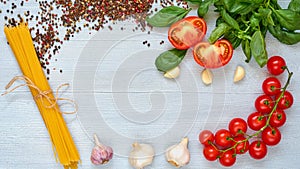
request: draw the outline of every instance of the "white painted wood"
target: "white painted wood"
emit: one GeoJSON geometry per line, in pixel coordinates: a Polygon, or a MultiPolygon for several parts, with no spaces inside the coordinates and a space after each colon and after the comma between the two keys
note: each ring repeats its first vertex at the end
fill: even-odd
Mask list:
{"type": "MultiPolygon", "coordinates": [[[[228,122],[235,117],[247,118],[248,114],[254,111],[254,100],[262,92],[260,88],[262,82],[268,74],[265,68],[261,69],[253,61],[249,64],[244,63],[244,57],[240,48],[235,51],[233,59],[225,68],[214,70],[214,81],[212,86],[206,86],[201,82],[200,73],[202,69],[194,62],[190,52],[181,65],[181,75],[176,81],[164,79],[160,73],[155,70],[154,61],[160,51],[170,48],[167,38],[166,29],[156,29],[150,34],[138,32],[133,33],[130,28],[135,26],[132,22],[119,23],[113,25],[114,31],[106,29],[91,34],[87,31],[82,32],[63,45],[60,54],[56,55],[57,62],[53,61],[50,66],[57,69],[51,73],[49,82],[53,89],[65,82],[72,84],[69,88],[63,90],[62,96],[76,99],[79,105],[78,118],[74,115],[65,115],[66,121],[81,155],[82,163],[79,167],[83,169],[100,168],[131,168],[128,163],[126,155],[130,150],[130,141],[146,141],[154,144],[157,154],[153,164],[147,168],[163,169],[172,167],[164,161],[163,151],[169,146],[180,141],[179,137],[188,136],[190,140],[191,161],[189,165],[183,168],[189,169],[196,168],[223,168],[216,162],[207,162],[202,155],[202,147],[197,140],[199,132],[203,129],[210,129],[214,131],[220,128],[227,127],[228,122]],[[99,167],[94,166],[89,159],[93,144],[90,139],[93,133],[98,133],[101,141],[115,148],[116,154],[111,162],[106,165],[99,167]],[[134,123],[121,116],[122,112],[129,116],[136,111],[144,115],[153,108],[153,113],[162,112],[150,123],[144,124],[134,123]],[[246,76],[244,80],[236,84],[232,82],[235,68],[238,64],[246,68],[246,76]],[[184,126],[181,130],[170,133],[173,127],[184,126]],[[146,39],[152,44],[149,48],[141,43],[146,39]],[[126,26],[126,31],[120,31],[120,26],[126,26]],[[156,137],[166,138],[156,141],[156,137]],[[164,45],[158,45],[164,39],[164,45]],[[63,69],[63,73],[59,74],[59,69],[63,69]],[[168,138],[179,138],[173,141],[168,138]],[[159,101],[164,101],[164,105],[159,101]],[[101,123],[104,119],[105,123],[101,123]]],[[[50,168],[48,169],[63,168],[55,162],[50,141],[44,124],[27,88],[21,88],[11,94],[0,97],[0,168],[11,169],[21,168],[29,169],[50,168]]],[[[299,168],[300,148],[299,143],[300,135],[298,131],[300,118],[299,113],[300,109],[299,102],[300,95],[298,89],[300,84],[299,65],[300,59],[298,55],[300,44],[289,46],[280,43],[268,34],[267,39],[267,47],[269,55],[283,55],[290,68],[295,74],[289,90],[293,92],[295,101],[294,106],[287,111],[288,119],[286,125],[280,129],[283,135],[281,143],[274,147],[270,147],[268,155],[265,159],[257,161],[252,159],[248,155],[238,156],[237,163],[233,168],[277,168],[299,168]]],[[[4,88],[11,78],[21,73],[2,31],[0,35],[0,92],[4,93],[4,88]]],[[[216,15],[210,10],[210,15],[205,18],[208,23],[208,34],[214,27],[216,15]]],[[[37,12],[37,6],[33,1],[28,4],[30,12],[37,12]]],[[[285,8],[289,1],[279,1],[285,8]]],[[[0,23],[4,23],[3,13],[0,18],[0,23]]],[[[67,105],[63,110],[72,110],[67,105]]],[[[283,80],[287,77],[282,75],[279,79],[283,80]]],[[[3,24],[0,24],[0,30],[3,30],[3,24]]],[[[196,14],[194,10],[191,14],[196,14]]]]}

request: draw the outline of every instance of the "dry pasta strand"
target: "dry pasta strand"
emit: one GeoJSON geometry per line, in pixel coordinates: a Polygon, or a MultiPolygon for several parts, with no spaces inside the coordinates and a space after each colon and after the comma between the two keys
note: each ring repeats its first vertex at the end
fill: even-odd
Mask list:
{"type": "Polygon", "coordinates": [[[14,27],[10,27],[6,26],[4,29],[5,34],[12,50],[23,74],[27,78],[33,83],[30,84],[26,81],[34,99],[46,126],[52,143],[54,153],[57,161],[59,161],[63,165],[65,169],[77,169],[78,163],[80,160],[80,156],[74,142],[72,137],[64,120],[62,114],[56,101],[60,99],[55,95],[54,95],[46,78],[38,59],[28,27],[26,23],[21,23],[14,27]]]}

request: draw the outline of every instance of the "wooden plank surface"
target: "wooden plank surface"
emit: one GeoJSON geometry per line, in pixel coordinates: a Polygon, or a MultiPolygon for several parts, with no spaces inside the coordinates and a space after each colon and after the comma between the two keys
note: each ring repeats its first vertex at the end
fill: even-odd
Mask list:
{"type": "MultiPolygon", "coordinates": [[[[154,29],[150,35],[146,32],[133,31],[129,28],[136,26],[131,22],[119,22],[113,26],[113,32],[106,28],[96,33],[89,34],[89,31],[83,31],[72,39],[64,44],[59,54],[55,56],[57,62],[51,62],[51,68],[57,68],[51,72],[49,82],[53,89],[63,83],[71,83],[70,87],[62,91],[61,96],[73,98],[78,102],[79,108],[77,115],[65,115],[66,121],[81,155],[82,163],[79,167],[83,169],[96,168],[118,169],[131,168],[126,157],[134,140],[151,143],[155,148],[157,154],[153,164],[147,168],[161,169],[172,168],[164,159],[164,150],[169,146],[179,141],[184,135],[190,138],[191,163],[183,168],[190,169],[223,168],[216,162],[207,162],[202,155],[202,147],[197,141],[199,132],[203,129],[215,130],[226,127],[229,121],[235,117],[247,118],[248,114],[254,111],[254,100],[262,92],[260,88],[262,82],[268,75],[266,68],[260,69],[253,60],[249,65],[244,62],[244,57],[240,48],[235,51],[232,61],[224,68],[213,70],[214,76],[213,86],[203,86],[200,77],[201,68],[194,62],[190,52],[181,65],[181,73],[179,78],[175,80],[167,80],[155,69],[154,62],[157,55],[162,51],[170,48],[166,35],[167,29],[154,29]],[[116,152],[112,161],[106,165],[99,167],[94,166],[89,159],[93,144],[90,138],[93,133],[97,133],[103,142],[112,146],[116,152]],[[236,84],[232,82],[234,71],[238,64],[246,68],[246,76],[244,80],[236,84]],[[152,44],[149,48],[141,43],[146,40],[152,44]],[[128,28],[124,31],[118,29],[124,25],[128,28]],[[164,45],[158,44],[164,39],[164,45]],[[64,73],[58,73],[61,68],[64,73]]],[[[50,168],[63,168],[55,162],[50,141],[44,124],[27,88],[21,88],[11,94],[0,97],[0,168],[11,169],[21,168],[28,169],[50,168]]],[[[279,145],[269,148],[268,156],[264,159],[259,161],[251,159],[248,155],[238,156],[237,163],[231,168],[289,168],[299,168],[300,148],[299,143],[300,135],[299,131],[300,111],[299,73],[300,61],[299,52],[300,44],[289,46],[280,43],[268,34],[267,39],[267,48],[269,55],[283,55],[291,70],[295,73],[289,90],[294,94],[295,103],[293,107],[287,111],[287,123],[281,129],[283,137],[279,145]]],[[[0,35],[0,92],[3,93],[5,85],[15,76],[21,73],[2,31],[0,35]]],[[[205,18],[208,23],[208,33],[214,28],[215,14],[210,10],[210,15],[205,18]]],[[[32,5],[29,9],[32,13],[37,12],[37,6],[32,5]]],[[[3,13],[0,19],[0,30],[3,30],[3,13]]],[[[281,5],[286,7],[289,1],[280,1],[281,5]]],[[[71,106],[65,105],[62,110],[71,110],[71,106]]],[[[287,78],[284,75],[279,77],[283,81],[287,78]]],[[[191,15],[195,15],[196,11],[192,11],[191,15]]]]}

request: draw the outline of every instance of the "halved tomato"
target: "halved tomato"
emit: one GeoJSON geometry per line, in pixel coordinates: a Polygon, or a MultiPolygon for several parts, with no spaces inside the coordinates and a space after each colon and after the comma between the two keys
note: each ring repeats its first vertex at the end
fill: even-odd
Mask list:
{"type": "Polygon", "coordinates": [[[207,30],[207,26],[205,21],[201,18],[194,16],[190,16],[172,24],[168,32],[168,38],[170,42],[176,49],[183,50],[187,49],[202,41],[202,40],[205,35],[207,30]]]}
{"type": "Polygon", "coordinates": [[[233,53],[233,48],[230,42],[224,39],[223,39],[216,41],[212,46],[210,43],[206,42],[201,42],[195,45],[194,49],[193,50],[193,55],[195,60],[199,65],[204,67],[207,68],[218,68],[225,65],[231,60],[233,53]]]}

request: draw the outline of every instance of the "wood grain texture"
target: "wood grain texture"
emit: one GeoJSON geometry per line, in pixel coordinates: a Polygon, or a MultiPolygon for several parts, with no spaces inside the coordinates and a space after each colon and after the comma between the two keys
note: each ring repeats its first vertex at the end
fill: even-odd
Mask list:
{"type": "MultiPolygon", "coordinates": [[[[160,73],[156,71],[153,63],[158,53],[170,47],[166,35],[167,29],[155,29],[150,34],[138,32],[133,33],[130,28],[135,25],[131,22],[113,24],[114,32],[106,29],[91,34],[87,31],[82,32],[64,44],[59,54],[55,56],[59,61],[50,63],[51,68],[56,68],[56,71],[51,71],[50,84],[53,89],[65,82],[72,84],[69,88],[64,90],[61,96],[75,99],[79,105],[78,118],[75,114],[65,116],[70,131],[79,150],[82,160],[81,169],[105,168],[110,169],[119,169],[130,168],[126,155],[130,150],[131,145],[119,138],[134,140],[145,140],[151,143],[158,141],[150,137],[164,136],[167,132],[172,137],[188,136],[190,140],[191,162],[184,169],[198,169],[223,168],[216,162],[207,162],[202,155],[202,147],[197,140],[199,132],[204,128],[215,131],[220,128],[224,128],[233,117],[245,117],[254,110],[254,100],[261,92],[261,83],[268,74],[265,68],[261,69],[253,61],[249,64],[245,64],[243,54],[240,48],[235,51],[233,59],[225,68],[214,70],[214,81],[212,86],[206,86],[202,84],[200,77],[201,68],[194,62],[190,52],[181,65],[182,72],[176,81],[164,79],[160,73]],[[97,133],[104,143],[121,148],[114,150],[117,152],[112,161],[106,165],[99,167],[92,165],[89,159],[93,144],[90,138],[93,133],[97,133]],[[130,117],[130,112],[137,112],[145,115],[153,110],[162,114],[156,114],[158,118],[146,124],[135,123],[121,115],[125,113],[130,117]],[[246,70],[246,76],[244,80],[236,84],[232,82],[234,71],[237,65],[243,66],[246,70]],[[183,126],[181,131],[169,133],[174,125],[183,126]],[[146,39],[152,44],[149,48],[141,43],[146,39]],[[120,31],[119,27],[125,26],[129,29],[125,31],[120,31]],[[164,40],[165,45],[159,45],[160,40],[164,40]],[[63,69],[63,74],[59,73],[59,69],[63,69]],[[112,135],[111,131],[119,134],[112,135]],[[111,130],[106,130],[108,125],[111,130]],[[160,101],[164,101],[163,105],[160,101]]],[[[11,94],[0,97],[0,169],[32,169],[47,168],[51,169],[62,168],[59,164],[55,162],[49,137],[41,117],[33,101],[27,88],[21,88],[11,94]]],[[[295,73],[289,90],[293,92],[295,101],[294,106],[287,111],[287,123],[281,129],[283,137],[279,145],[269,148],[268,156],[264,159],[259,161],[251,159],[248,155],[238,156],[237,163],[232,168],[242,168],[251,169],[256,168],[293,169],[299,168],[300,148],[299,143],[300,135],[299,131],[300,111],[299,101],[300,95],[299,89],[300,83],[300,59],[299,54],[300,44],[289,46],[280,43],[268,34],[267,39],[267,48],[269,55],[283,55],[291,70],[295,73]]],[[[21,73],[2,31],[0,35],[0,92],[3,93],[5,85],[13,77],[21,73]]],[[[173,168],[165,162],[164,155],[158,154],[155,158],[154,163],[146,169],[160,169],[173,168]]],[[[169,140],[165,136],[160,145],[154,145],[157,152],[161,152],[169,146],[181,140],[169,140]]],[[[210,15],[205,18],[208,22],[208,33],[213,29],[216,14],[210,11],[210,15]]],[[[37,12],[37,6],[30,2],[33,5],[29,8],[32,13],[37,12]]],[[[280,1],[283,7],[286,7],[289,1],[280,1]]],[[[61,110],[68,110],[72,108],[65,104],[61,110]]],[[[3,16],[0,16],[0,23],[4,23],[3,16]]],[[[279,78],[283,80],[287,77],[283,75],[279,78]]],[[[3,24],[0,24],[0,30],[3,30],[3,24]]],[[[196,14],[193,10],[191,15],[196,14]]]]}

